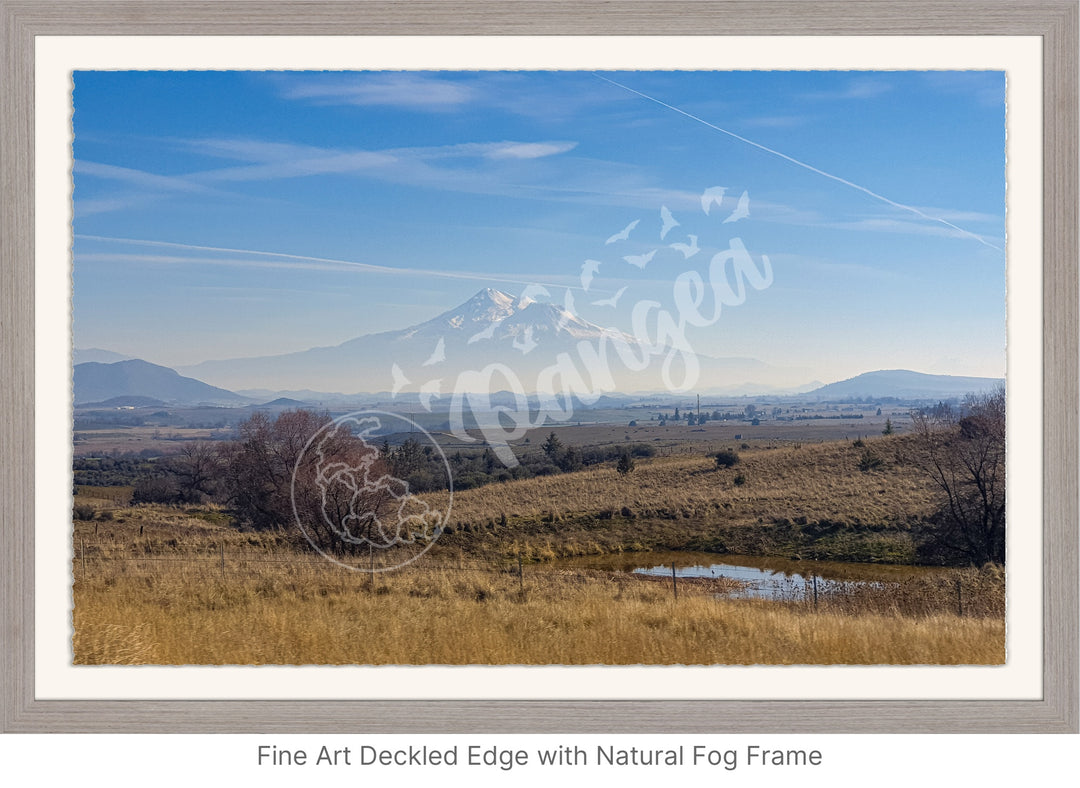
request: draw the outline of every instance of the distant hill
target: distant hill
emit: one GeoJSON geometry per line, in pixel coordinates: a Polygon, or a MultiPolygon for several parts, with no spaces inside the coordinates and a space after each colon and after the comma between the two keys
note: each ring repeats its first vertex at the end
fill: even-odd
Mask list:
{"type": "Polygon", "coordinates": [[[154,407],[166,405],[164,401],[152,397],[142,396],[124,396],[117,396],[101,402],[79,403],[80,407],[95,407],[110,408],[133,407],[154,407]]]}
{"type": "Polygon", "coordinates": [[[74,401],[76,405],[94,402],[104,402],[117,397],[147,397],[167,403],[203,403],[240,405],[250,403],[248,399],[225,389],[214,387],[195,379],[182,376],[174,370],[137,359],[111,363],[85,362],[74,366],[74,401]]]}
{"type": "Polygon", "coordinates": [[[345,395],[338,392],[321,392],[308,389],[298,390],[243,389],[232,389],[236,393],[255,401],[268,401],[278,399],[289,399],[311,403],[334,402],[350,399],[345,395]]]}
{"type": "Polygon", "coordinates": [[[289,409],[310,407],[311,403],[298,400],[286,397],[280,397],[280,398],[254,406],[258,408],[289,409]]]}
{"type": "Polygon", "coordinates": [[[881,370],[861,374],[855,377],[826,385],[808,392],[806,396],[824,400],[860,397],[910,399],[943,399],[963,396],[967,394],[986,391],[1004,383],[1003,378],[968,377],[926,374],[907,370],[881,370]]]}
{"type": "Polygon", "coordinates": [[[110,351],[97,348],[84,348],[86,349],[75,348],[73,351],[73,365],[92,362],[103,363],[114,363],[120,361],[129,360],[133,357],[110,351]]]}

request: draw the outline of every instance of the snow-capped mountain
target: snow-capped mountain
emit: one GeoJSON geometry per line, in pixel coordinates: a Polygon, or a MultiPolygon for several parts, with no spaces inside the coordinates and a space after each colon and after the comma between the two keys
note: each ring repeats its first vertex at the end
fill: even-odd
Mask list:
{"type": "Polygon", "coordinates": [[[407,337],[420,333],[435,331],[454,331],[485,328],[489,324],[498,322],[514,314],[525,303],[531,303],[531,299],[525,299],[521,304],[512,296],[497,290],[487,288],[479,292],[464,303],[424,323],[401,333],[407,337]]]}
{"type": "MultiPolygon", "coordinates": [[[[498,290],[488,288],[480,291],[466,302],[428,321],[398,332],[386,332],[398,335],[396,339],[409,340],[425,337],[437,339],[463,335],[467,337],[467,345],[486,339],[502,339],[508,337],[521,337],[529,328],[537,336],[564,333],[576,339],[599,338],[606,330],[583,319],[554,304],[539,302],[527,297],[515,297],[498,290]]],[[[361,337],[353,341],[361,341],[368,337],[361,337]]]]}
{"type": "MultiPolygon", "coordinates": [[[[633,348],[641,348],[633,337],[587,321],[555,304],[520,298],[490,288],[480,291],[466,302],[427,321],[405,329],[361,336],[332,347],[323,347],[282,355],[206,362],[182,369],[184,373],[231,389],[309,389],[346,392],[425,391],[432,395],[451,393],[460,373],[498,363],[516,375],[525,391],[535,392],[538,376],[564,353],[574,359],[586,380],[591,376],[580,360],[578,344],[586,341],[598,346],[615,336],[633,348]]],[[[619,389],[630,391],[656,389],[660,385],[647,374],[621,369],[614,352],[608,352],[612,375],[619,389]]],[[[752,359],[702,359],[704,368],[749,369],[763,366],[752,359]]],[[[499,379],[498,388],[512,388],[505,379],[499,379]]]]}

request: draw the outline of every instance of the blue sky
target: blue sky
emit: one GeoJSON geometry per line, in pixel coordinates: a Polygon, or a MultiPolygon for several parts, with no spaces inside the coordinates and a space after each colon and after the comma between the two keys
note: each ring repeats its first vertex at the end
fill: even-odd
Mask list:
{"type": "Polygon", "coordinates": [[[712,256],[738,238],[756,259],[768,255],[775,281],[691,336],[697,351],[713,356],[751,356],[788,371],[791,383],[835,380],[873,369],[906,368],[935,373],[1002,376],[1005,368],[1005,267],[1004,74],[1000,72],[627,72],[512,72],[76,72],[74,78],[74,345],[105,348],[168,365],[301,350],[426,320],[489,286],[517,294],[530,284],[543,285],[558,304],[569,290],[581,318],[627,330],[633,303],[649,297],[670,306],[673,279],[689,269],[704,273],[712,256]],[[701,252],[688,259],[670,247],[696,234],[701,252]],[[586,293],[579,274],[587,258],[602,263],[586,293]],[[726,187],[722,203],[702,211],[703,190],[726,187]],[[680,223],[661,239],[661,207],[680,223]],[[621,258],[657,251],[643,270],[621,258]],[[625,241],[604,242],[636,219],[639,223],[625,241]],[[745,191],[750,214],[736,221],[733,212],[745,191]],[[616,307],[592,305],[627,288],[616,307]]]}

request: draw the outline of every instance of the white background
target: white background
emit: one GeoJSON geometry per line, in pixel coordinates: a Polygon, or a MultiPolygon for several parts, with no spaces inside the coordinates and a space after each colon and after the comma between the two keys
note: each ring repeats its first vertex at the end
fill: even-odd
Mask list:
{"type": "MultiPolygon", "coordinates": [[[[251,777],[266,785],[355,784],[365,781],[436,779],[440,782],[482,784],[512,780],[521,783],[615,779],[635,785],[671,779],[716,780],[733,784],[774,784],[797,781],[810,785],[845,785],[872,780],[877,785],[908,785],[914,776],[934,777],[934,783],[953,777],[990,786],[1013,784],[1032,772],[1049,773],[1056,763],[1068,767],[1077,745],[1077,737],[936,736],[756,736],[658,737],[484,736],[454,737],[383,736],[380,746],[430,745],[439,747],[495,744],[522,749],[578,743],[592,750],[599,741],[650,747],[702,744],[743,750],[750,743],[772,748],[819,748],[824,754],[822,767],[723,770],[682,768],[562,769],[535,766],[509,772],[483,768],[423,769],[359,767],[332,769],[255,767],[258,743],[317,750],[320,745],[357,748],[370,740],[352,736],[242,736],[21,736],[0,738],[0,753],[6,774],[23,772],[36,782],[76,778],[85,785],[188,785],[193,778],[215,785],[251,777]]],[[[562,67],[589,68],[807,68],[928,68],[912,56],[936,58],[929,66],[940,68],[1003,67],[1009,56],[1006,39],[933,39],[784,39],[782,52],[773,39],[724,39],[722,48],[701,39],[668,42],[680,62],[643,62],[640,48],[623,61],[584,39],[559,39],[559,54],[575,61],[562,67]]],[[[335,39],[261,41],[249,38],[176,41],[169,38],[112,40],[81,38],[64,42],[63,51],[94,55],[77,67],[356,68],[356,42],[335,39]],[[310,61],[312,47],[319,52],[317,64],[310,61]],[[100,63],[104,54],[116,65],[100,63]]],[[[524,68],[554,67],[550,46],[531,49],[523,38],[507,42],[472,38],[463,50],[469,62],[451,59],[428,38],[408,63],[386,64],[382,67],[439,68],[495,67],[484,55],[524,68]]],[[[1033,340],[1014,336],[1018,289],[1038,293],[1038,279],[1018,281],[1010,267],[1010,425],[1015,379],[1039,380],[1038,352],[1018,357],[1015,343],[1033,340]]],[[[1012,202],[1018,183],[1010,150],[1010,260],[1016,260],[1014,243],[1024,239],[1024,230],[1013,225],[1032,204],[1012,202]]],[[[66,562],[66,545],[60,543],[59,558],[39,550],[39,569],[66,562]]],[[[52,337],[52,349],[67,353],[66,321],[52,337]]],[[[67,241],[64,237],[51,250],[67,260],[67,241]]],[[[1010,564],[1010,609],[1014,609],[1015,568],[1010,564]]],[[[796,677],[789,694],[802,682],[807,695],[815,693],[807,680],[796,677]]],[[[1010,621],[1010,638],[1031,620],[1010,621]]],[[[1037,559],[1029,590],[1038,599],[1037,559]]],[[[1010,114],[1016,110],[1013,76],[1010,72],[1010,114]]],[[[39,242],[38,270],[51,248],[39,242]]],[[[396,55],[409,48],[398,38],[389,50],[396,55]]],[[[652,38],[649,52],[663,51],[662,39],[652,38]]],[[[39,354],[51,337],[39,328],[39,354]]],[[[66,228],[67,200],[50,206],[62,211],[66,228]]],[[[1015,41],[1030,61],[1030,42],[1015,41]]],[[[1040,545],[1027,543],[1029,557],[1037,557],[1040,545]]],[[[52,281],[66,287],[67,269],[52,281]]],[[[67,170],[62,170],[64,195],[68,193],[67,170]]],[[[1032,692],[1028,681],[1017,697],[1032,692]]],[[[884,684],[878,679],[879,693],[889,694],[884,684]]],[[[1010,639],[1010,664],[1016,652],[1010,639]]],[[[1028,456],[1040,457],[1037,445],[1028,456]]],[[[39,61],[45,49],[39,39],[39,61]]],[[[366,46],[365,55],[379,48],[366,46]]]]}
{"type": "Polygon", "coordinates": [[[466,785],[475,788],[491,785],[550,786],[553,779],[562,785],[592,785],[599,781],[628,786],[682,785],[719,786],[761,786],[910,788],[916,779],[928,786],[1020,786],[1039,776],[1067,784],[1080,754],[1078,736],[929,735],[907,736],[820,735],[596,736],[462,736],[248,735],[218,736],[172,735],[0,736],[4,775],[12,786],[77,784],[82,788],[129,786],[259,786],[466,785]],[[456,744],[462,753],[469,744],[529,749],[578,743],[592,755],[597,742],[649,748],[701,744],[714,748],[742,750],[736,771],[702,767],[591,767],[587,768],[525,767],[506,772],[491,768],[315,767],[256,767],[258,745],[307,749],[312,756],[324,744],[332,749],[368,744],[382,748],[427,745],[444,749],[456,744]],[[823,764],[817,767],[746,767],[742,758],[749,743],[772,749],[819,749],[823,764]]]}

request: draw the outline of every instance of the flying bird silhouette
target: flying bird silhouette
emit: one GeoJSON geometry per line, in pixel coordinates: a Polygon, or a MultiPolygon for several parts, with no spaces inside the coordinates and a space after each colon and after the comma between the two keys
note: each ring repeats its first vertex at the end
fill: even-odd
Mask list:
{"type": "Polygon", "coordinates": [[[597,306],[606,306],[615,307],[618,301],[628,288],[629,287],[625,286],[618,290],[614,296],[608,299],[604,299],[592,302],[592,305],[597,306]]]}
{"type": "Polygon", "coordinates": [[[594,260],[587,259],[581,269],[580,280],[584,291],[588,291],[592,281],[602,262],[594,260]]]}
{"type": "Polygon", "coordinates": [[[445,342],[443,337],[440,337],[434,350],[431,355],[421,366],[429,366],[440,363],[445,360],[445,342]]]}
{"type": "Polygon", "coordinates": [[[420,389],[419,398],[420,403],[428,412],[432,412],[432,400],[440,395],[441,379],[436,379],[423,384],[420,389]]]}
{"type": "Polygon", "coordinates": [[[521,338],[515,338],[511,344],[515,349],[520,350],[523,354],[527,354],[539,345],[533,338],[533,327],[528,325],[525,329],[521,338]]]}
{"type": "Polygon", "coordinates": [[[605,245],[620,241],[627,240],[632,230],[639,224],[640,220],[635,220],[629,224],[621,231],[611,236],[605,241],[605,245]]]}
{"type": "Polygon", "coordinates": [[[643,269],[652,259],[656,253],[655,249],[645,254],[634,256],[632,255],[623,257],[623,260],[639,268],[643,269]]]}
{"type": "Polygon", "coordinates": [[[722,223],[731,223],[747,217],[750,215],[749,207],[750,199],[747,191],[743,191],[734,210],[722,223]]]}
{"type": "Polygon", "coordinates": [[[660,210],[662,225],[660,236],[660,239],[663,240],[669,231],[675,227],[680,226],[679,222],[675,220],[670,211],[666,206],[662,206],[660,210]]]}
{"type": "Polygon", "coordinates": [[[703,211],[707,216],[710,212],[711,205],[715,202],[718,206],[721,203],[726,191],[726,187],[711,187],[706,189],[701,196],[701,203],[703,211]]]}
{"type": "Polygon", "coordinates": [[[544,286],[536,284],[529,284],[524,289],[519,297],[518,302],[519,307],[526,302],[533,300],[539,296],[550,297],[550,292],[544,286]]]}
{"type": "Polygon", "coordinates": [[[391,395],[396,396],[399,391],[406,385],[410,383],[409,379],[404,374],[398,364],[394,363],[392,366],[391,372],[393,381],[391,395]]]}
{"type": "Polygon", "coordinates": [[[467,344],[472,344],[484,340],[492,339],[496,328],[501,321],[497,321],[492,323],[486,328],[470,337],[467,342],[467,344]]]}
{"type": "Polygon", "coordinates": [[[698,236],[690,234],[688,237],[691,243],[673,243],[669,247],[684,254],[684,259],[688,259],[697,254],[700,250],[697,241],[698,236]]]}

